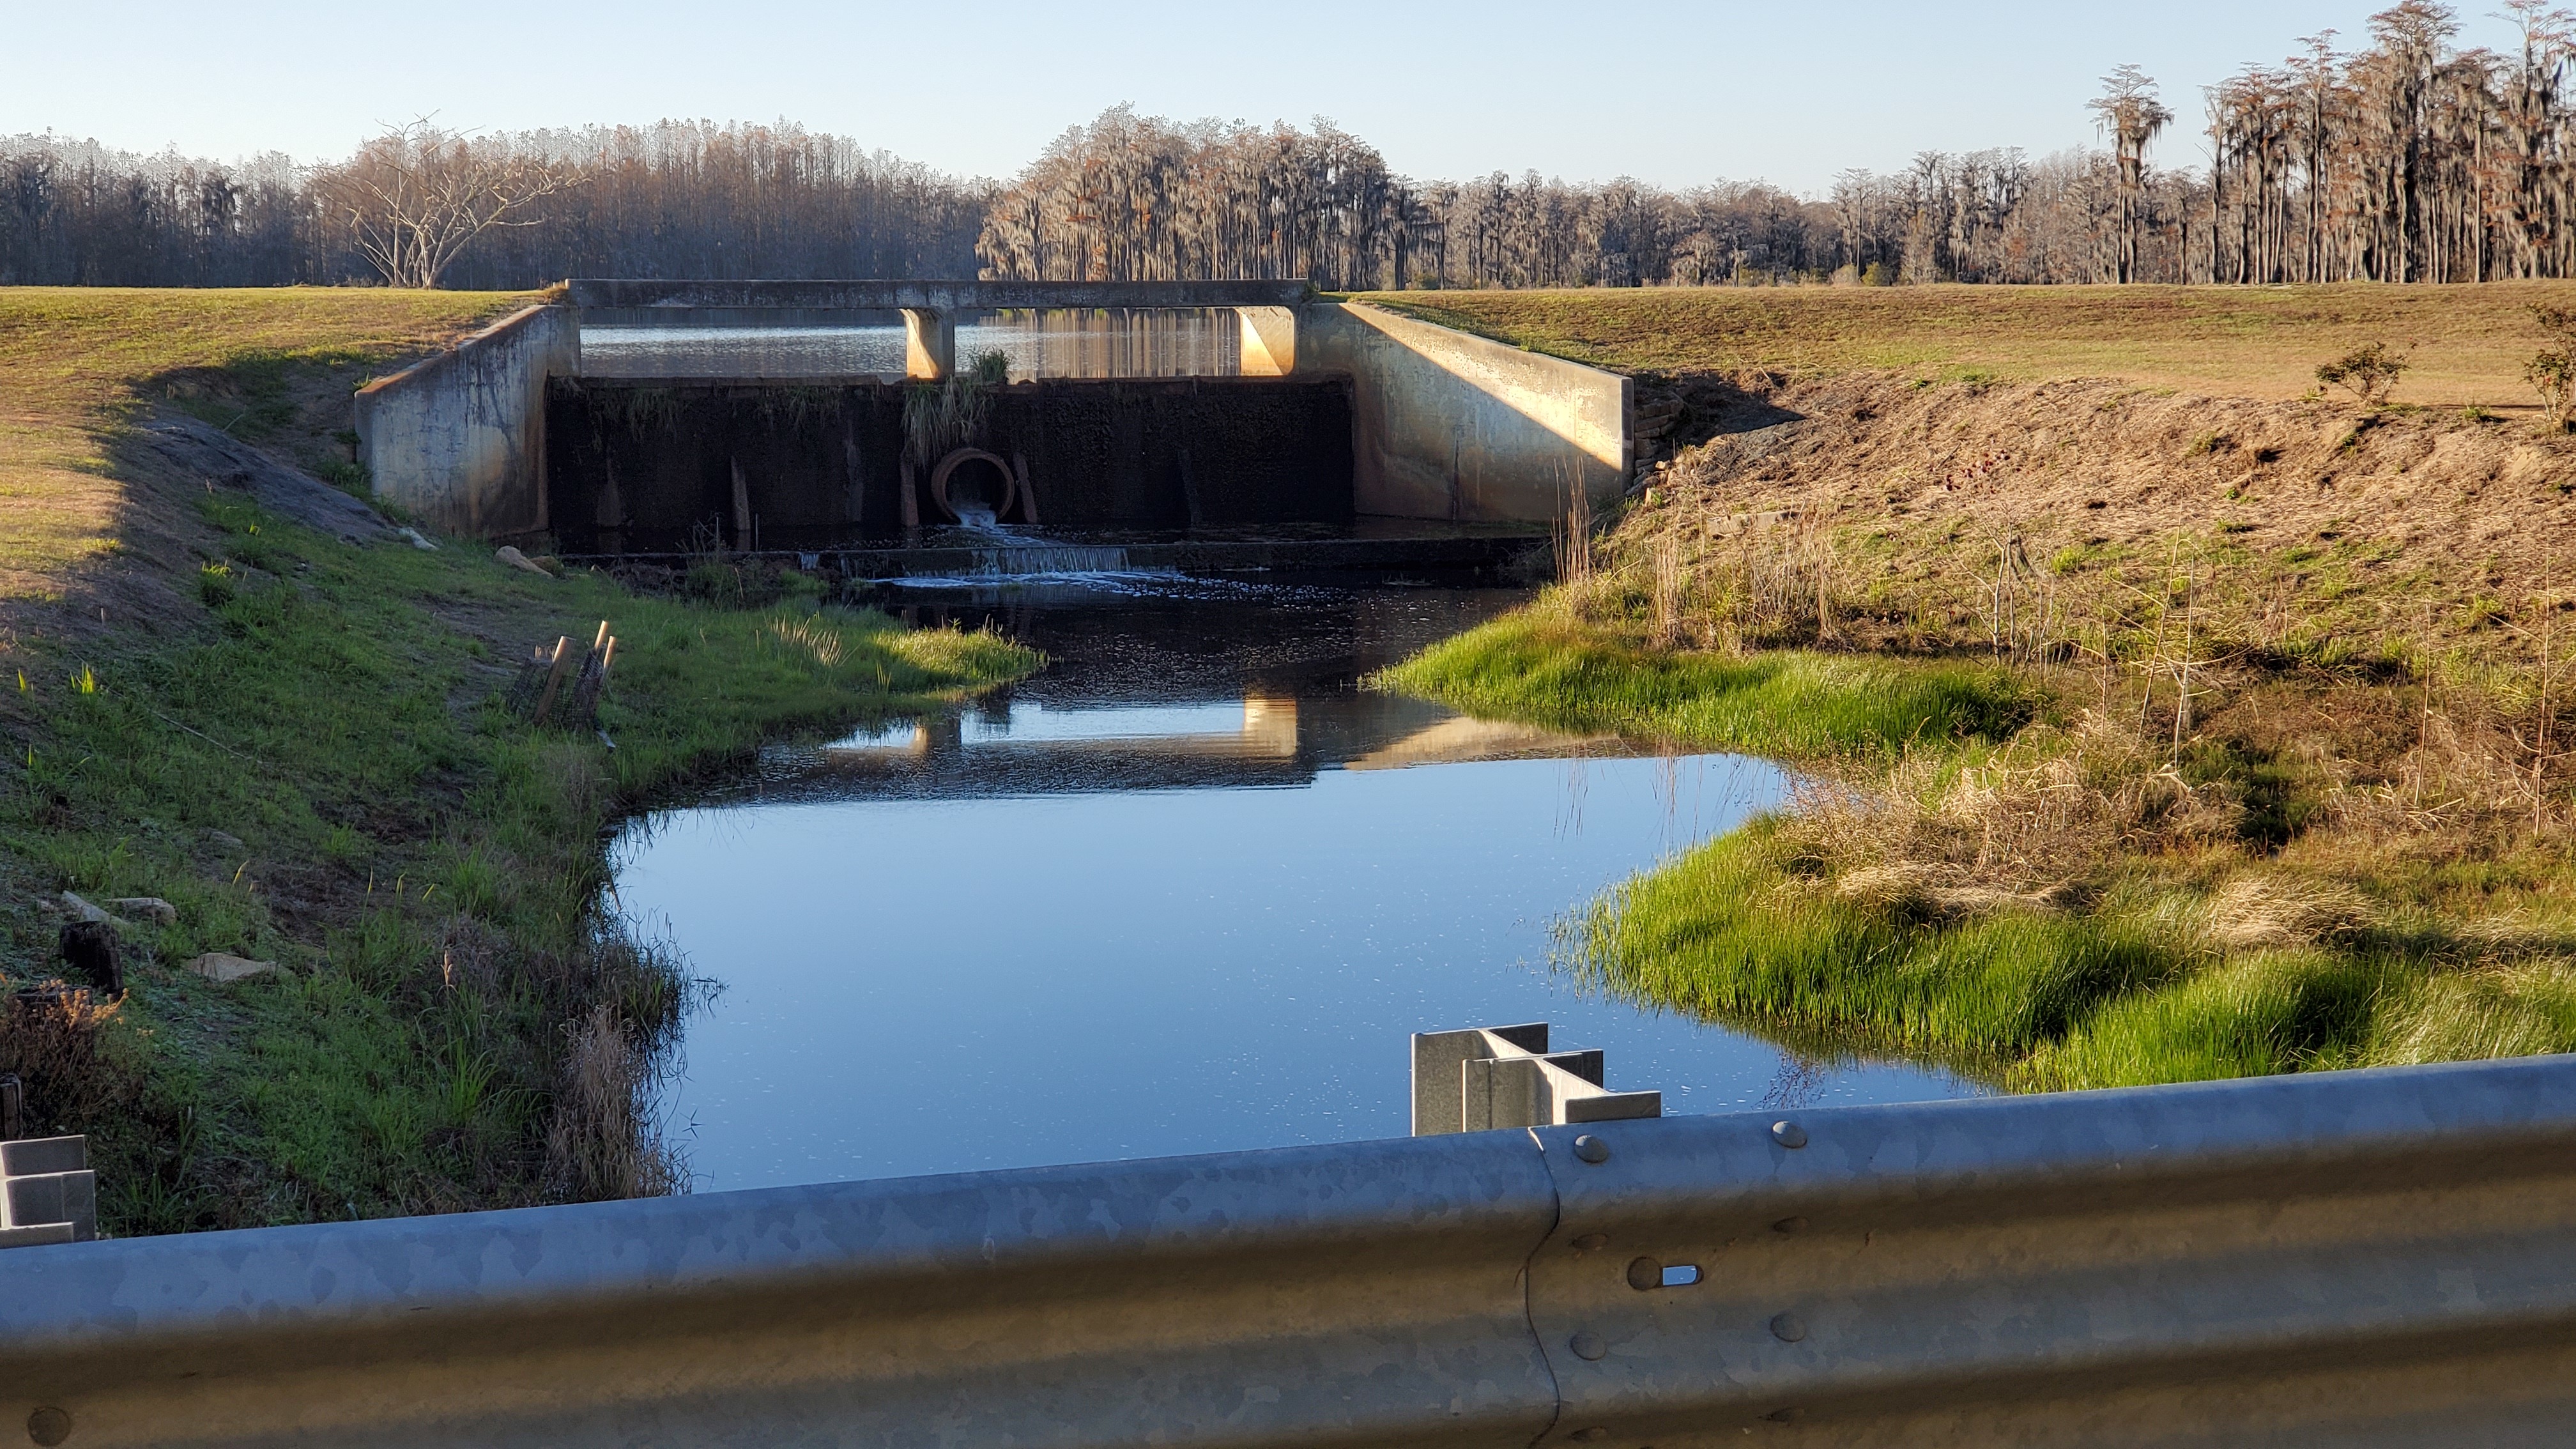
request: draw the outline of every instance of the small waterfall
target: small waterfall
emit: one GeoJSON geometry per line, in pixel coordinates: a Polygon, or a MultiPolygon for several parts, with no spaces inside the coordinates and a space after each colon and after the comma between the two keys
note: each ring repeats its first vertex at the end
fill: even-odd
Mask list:
{"type": "Polygon", "coordinates": [[[1015,526],[997,523],[989,508],[959,506],[960,522],[933,546],[968,551],[973,563],[961,572],[951,567],[913,572],[907,580],[914,583],[1019,581],[1108,576],[1174,576],[1177,571],[1161,568],[1141,568],[1132,563],[1125,547],[1057,542],[1015,526]]]}
{"type": "Polygon", "coordinates": [[[1166,573],[1170,570],[1138,570],[1130,564],[1126,549],[1113,546],[1060,544],[1034,541],[976,551],[975,578],[1020,578],[1074,575],[1129,574],[1143,572],[1166,573]]]}

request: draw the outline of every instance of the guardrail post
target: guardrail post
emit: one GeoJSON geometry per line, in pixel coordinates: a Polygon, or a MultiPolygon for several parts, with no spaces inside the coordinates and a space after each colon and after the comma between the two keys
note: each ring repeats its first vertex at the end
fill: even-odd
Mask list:
{"type": "Polygon", "coordinates": [[[1531,1023],[1514,1026],[1416,1034],[1412,1037],[1413,1136],[1660,1116],[1660,1092],[1610,1092],[1605,1089],[1603,1054],[1597,1049],[1549,1052],[1547,1023],[1531,1023]]]}
{"type": "Polygon", "coordinates": [[[1543,1022],[1492,1028],[1419,1033],[1412,1035],[1412,1136],[1424,1136],[1468,1130],[1463,1126],[1462,1068],[1467,1061],[1496,1054],[1488,1039],[1497,1039],[1531,1053],[1547,1050],[1549,1024],[1543,1022]]]}
{"type": "Polygon", "coordinates": [[[84,1135],[0,1142],[0,1248],[92,1241],[96,1236],[95,1174],[88,1169],[84,1135]]]}

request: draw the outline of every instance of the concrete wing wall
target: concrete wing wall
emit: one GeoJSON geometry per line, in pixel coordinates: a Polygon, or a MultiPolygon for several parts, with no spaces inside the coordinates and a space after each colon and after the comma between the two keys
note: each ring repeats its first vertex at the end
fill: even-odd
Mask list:
{"type": "Polygon", "coordinates": [[[1355,506],[1360,514],[1473,521],[1538,521],[1562,517],[1577,486],[1598,505],[1616,499],[1626,486],[1630,465],[1631,384],[1616,374],[1494,342],[1362,303],[1317,303],[1300,309],[1295,370],[1346,372],[1355,380],[1355,506]]]}
{"type": "Polygon", "coordinates": [[[580,370],[577,312],[569,306],[530,306],[442,354],[362,389],[355,398],[356,428],[375,494],[441,531],[485,538],[535,533],[549,527],[545,485],[545,392],[548,375],[576,376],[580,370]]]}

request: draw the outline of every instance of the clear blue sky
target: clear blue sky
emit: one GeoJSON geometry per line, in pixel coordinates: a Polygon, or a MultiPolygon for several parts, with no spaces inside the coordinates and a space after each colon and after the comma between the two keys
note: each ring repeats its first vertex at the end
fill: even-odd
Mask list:
{"type": "MultiPolygon", "coordinates": [[[[373,125],[434,111],[448,124],[495,129],[685,117],[803,121],[953,172],[1005,177],[1065,126],[1125,100],[1149,114],[1302,121],[1325,115],[1374,142],[1398,171],[1424,178],[1534,169],[1576,180],[1627,174],[1670,185],[1753,177],[1816,193],[1844,166],[1896,169],[1915,151],[2018,144],[2035,155],[2092,138],[2083,106],[2101,74],[2126,61],[2146,67],[2185,122],[2156,155],[2169,165],[2198,162],[2201,88],[2249,61],[2279,61],[2301,36],[2331,26],[2357,41],[2375,4],[2316,0],[2169,0],[2138,6],[1849,0],[1840,4],[1356,3],[1328,0],[1302,5],[985,3],[683,4],[670,0],[463,0],[390,7],[292,0],[221,6],[198,0],[0,0],[0,134],[41,131],[224,158],[277,148],[307,160],[346,153],[373,125]]],[[[2465,43],[2503,44],[2505,29],[2476,1],[2463,5],[2465,43]]]]}

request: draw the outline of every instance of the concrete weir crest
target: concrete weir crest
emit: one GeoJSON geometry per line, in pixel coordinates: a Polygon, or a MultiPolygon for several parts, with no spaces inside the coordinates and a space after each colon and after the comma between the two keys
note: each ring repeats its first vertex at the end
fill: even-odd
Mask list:
{"type": "MultiPolygon", "coordinates": [[[[892,440],[869,433],[902,383],[954,375],[957,325],[985,312],[1190,309],[1231,312],[1240,337],[1239,378],[1042,379],[1001,391],[1060,400],[1014,402],[994,414],[1016,433],[983,444],[1023,464],[1052,524],[1192,528],[1211,523],[1343,522],[1359,516],[1528,525],[1562,518],[1578,489],[1600,504],[1627,487],[1633,462],[1630,383],[1617,375],[1454,331],[1371,304],[1320,299],[1304,282],[1244,281],[1082,283],[924,280],[827,281],[576,280],[558,303],[531,307],[357,395],[356,427],[375,493],[445,532],[496,539],[554,536],[567,548],[587,534],[625,547],[670,526],[733,513],[732,469],[747,471],[750,512],[788,527],[803,548],[887,536],[897,525],[892,493],[903,486],[892,440]],[[626,326],[791,323],[890,311],[904,317],[906,365],[902,377],[597,378],[584,375],[580,339],[584,320],[626,326]],[[647,480],[593,437],[560,438],[569,398],[653,389],[667,424],[671,396],[685,400],[689,430],[726,429],[726,456],[689,463],[708,475],[647,480]],[[821,397],[844,416],[829,443],[755,438],[745,410],[808,422],[821,397]],[[635,511],[654,485],[674,518],[657,521],[635,511]],[[745,452],[777,462],[766,477],[745,452]],[[1337,388],[1339,407],[1315,399],[1337,388]]],[[[788,537],[764,526],[740,542],[788,546],[788,537]]]]}

